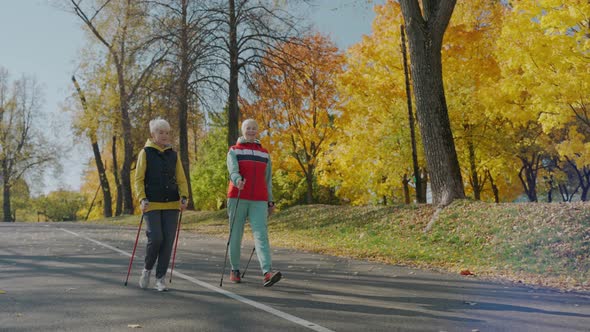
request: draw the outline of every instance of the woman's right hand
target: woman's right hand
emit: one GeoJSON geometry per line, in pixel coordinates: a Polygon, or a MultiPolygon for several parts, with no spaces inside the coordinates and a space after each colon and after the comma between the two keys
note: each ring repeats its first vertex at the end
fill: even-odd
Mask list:
{"type": "Polygon", "coordinates": [[[244,187],[246,182],[246,179],[245,179],[241,178],[243,179],[238,180],[237,184],[237,188],[240,190],[243,190],[244,187]]]}
{"type": "Polygon", "coordinates": [[[142,199],[140,203],[140,211],[141,209],[142,213],[145,213],[147,210],[149,205],[149,201],[146,199],[142,199]]]}

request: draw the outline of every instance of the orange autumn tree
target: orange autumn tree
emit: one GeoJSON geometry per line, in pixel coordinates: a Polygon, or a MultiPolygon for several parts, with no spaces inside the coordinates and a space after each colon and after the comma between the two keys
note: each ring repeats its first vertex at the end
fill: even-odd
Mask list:
{"type": "Polygon", "coordinates": [[[333,140],[335,130],[333,124],[334,118],[338,115],[340,104],[336,88],[336,78],[343,70],[344,59],[336,46],[326,37],[316,33],[296,41],[279,44],[276,52],[269,51],[258,71],[254,75],[250,88],[254,95],[253,102],[242,101],[242,109],[244,116],[256,119],[262,129],[262,143],[271,153],[275,171],[280,170],[287,173],[287,177],[293,182],[305,183],[305,202],[309,204],[314,203],[314,187],[317,183],[317,168],[319,161],[333,140]]]}

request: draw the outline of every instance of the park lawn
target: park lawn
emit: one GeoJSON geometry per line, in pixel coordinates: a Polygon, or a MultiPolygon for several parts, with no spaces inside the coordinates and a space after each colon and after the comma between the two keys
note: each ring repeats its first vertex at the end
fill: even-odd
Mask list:
{"type": "MultiPolygon", "coordinates": [[[[361,207],[326,205],[305,205],[288,208],[277,212],[269,220],[270,239],[273,246],[291,248],[339,256],[438,270],[457,274],[466,270],[480,278],[556,288],[564,291],[590,290],[590,203],[505,203],[497,204],[459,200],[442,210],[433,228],[427,233],[422,232],[436,210],[430,205],[365,206],[361,207]]],[[[228,230],[227,212],[223,210],[214,212],[188,211],[183,214],[182,230],[226,238],[228,230]]],[[[138,216],[127,216],[92,222],[104,223],[137,224],[138,216]]],[[[251,239],[249,229],[244,236],[251,239]]]]}

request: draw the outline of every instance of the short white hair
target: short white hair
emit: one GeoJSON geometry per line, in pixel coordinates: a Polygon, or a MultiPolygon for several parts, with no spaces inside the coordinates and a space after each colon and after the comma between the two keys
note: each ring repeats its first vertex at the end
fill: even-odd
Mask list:
{"type": "Polygon", "coordinates": [[[158,129],[170,130],[170,126],[168,122],[165,120],[159,117],[157,117],[149,122],[149,125],[150,133],[154,134],[158,129]]]}
{"type": "Polygon", "coordinates": [[[258,129],[258,125],[255,119],[250,118],[243,121],[241,127],[242,134],[245,135],[246,127],[250,124],[254,124],[258,129]]]}

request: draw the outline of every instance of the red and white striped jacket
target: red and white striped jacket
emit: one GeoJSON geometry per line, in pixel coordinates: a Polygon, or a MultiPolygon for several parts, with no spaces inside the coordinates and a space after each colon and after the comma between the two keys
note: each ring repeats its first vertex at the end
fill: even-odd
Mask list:
{"type": "Polygon", "coordinates": [[[227,198],[238,198],[238,193],[237,182],[242,178],[246,180],[244,187],[240,194],[240,199],[259,201],[273,201],[272,190],[272,170],[270,156],[267,150],[263,148],[258,140],[252,141],[248,141],[244,138],[240,137],[235,145],[230,148],[227,155],[227,163],[230,179],[227,198]]]}

